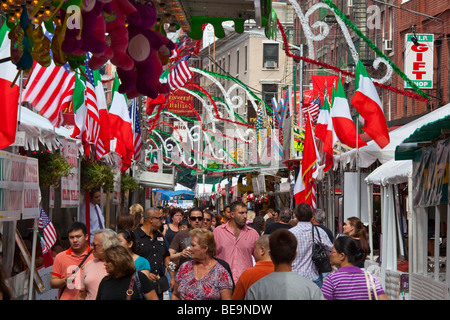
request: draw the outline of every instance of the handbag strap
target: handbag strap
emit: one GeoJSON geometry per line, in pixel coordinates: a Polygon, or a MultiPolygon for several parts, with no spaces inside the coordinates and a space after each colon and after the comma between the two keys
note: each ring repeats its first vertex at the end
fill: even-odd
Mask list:
{"type": "Polygon", "coordinates": [[[136,284],[138,292],[140,296],[141,300],[145,300],[145,296],[144,296],[142,291],[141,284],[137,270],[136,271],[134,274],[136,284]]]}
{"type": "Polygon", "coordinates": [[[318,234],[319,242],[320,243],[321,243],[321,239],[319,230],[318,230],[316,225],[312,224],[312,239],[314,244],[314,230],[316,230],[318,234]]]}
{"type": "Polygon", "coordinates": [[[378,300],[378,296],[376,292],[376,287],[372,276],[368,271],[364,271],[366,282],[366,284],[368,292],[369,300],[372,300],[371,288],[373,288],[373,291],[375,300],[378,300]]]}
{"type": "MultiPolygon", "coordinates": [[[[83,259],[77,267],[73,272],[73,274],[76,274],[83,265],[83,264],[92,252],[93,250],[91,249],[83,259]]],[[[65,285],[62,289],[60,293],[59,298],[61,297],[63,293],[67,286],[65,285]]]]}
{"type": "Polygon", "coordinates": [[[127,295],[126,300],[130,300],[132,295],[133,295],[134,292],[133,289],[135,281],[135,278],[134,273],[131,277],[130,284],[128,290],[126,292],[127,295]]]}

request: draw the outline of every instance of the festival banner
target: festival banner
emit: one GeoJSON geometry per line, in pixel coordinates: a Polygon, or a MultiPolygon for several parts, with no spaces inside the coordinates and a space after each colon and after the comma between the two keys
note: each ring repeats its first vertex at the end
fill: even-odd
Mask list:
{"type": "Polygon", "coordinates": [[[61,207],[63,208],[78,207],[80,199],[79,172],[78,167],[77,148],[76,141],[67,139],[63,139],[63,146],[61,152],[68,162],[72,167],[69,176],[61,178],[61,207]]]}
{"type": "Polygon", "coordinates": [[[0,221],[9,221],[21,219],[21,215],[23,212],[23,219],[35,218],[39,217],[39,186],[38,159],[34,158],[21,156],[5,152],[0,152],[0,221]]]}
{"type": "Polygon", "coordinates": [[[193,111],[194,107],[194,98],[191,94],[186,92],[182,90],[177,90],[172,94],[167,97],[167,106],[166,110],[180,116],[195,118],[195,112],[193,111]]]}

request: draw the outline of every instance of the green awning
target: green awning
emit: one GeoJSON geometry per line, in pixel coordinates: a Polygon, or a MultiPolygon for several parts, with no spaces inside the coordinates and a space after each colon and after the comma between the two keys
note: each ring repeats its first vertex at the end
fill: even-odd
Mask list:
{"type": "Polygon", "coordinates": [[[426,124],[419,128],[399,145],[396,147],[395,154],[395,160],[406,160],[413,159],[414,153],[426,143],[431,143],[438,138],[444,133],[450,129],[450,115],[443,118],[426,124]]]}

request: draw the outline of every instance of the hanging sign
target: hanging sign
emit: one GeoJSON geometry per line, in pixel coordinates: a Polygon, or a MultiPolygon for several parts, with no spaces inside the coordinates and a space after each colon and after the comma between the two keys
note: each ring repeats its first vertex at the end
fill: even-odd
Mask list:
{"type": "MultiPolygon", "coordinates": [[[[433,89],[433,78],[434,56],[434,34],[416,34],[417,41],[414,42],[414,34],[406,34],[405,54],[404,63],[405,65],[404,72],[407,77],[421,89],[433,89]]],[[[413,88],[405,81],[404,88],[413,88]]]]}

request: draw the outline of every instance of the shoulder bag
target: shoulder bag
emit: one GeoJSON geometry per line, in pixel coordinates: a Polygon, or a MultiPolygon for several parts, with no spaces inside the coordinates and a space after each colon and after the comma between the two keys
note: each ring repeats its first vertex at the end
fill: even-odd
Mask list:
{"type": "Polygon", "coordinates": [[[376,291],[376,287],[372,276],[368,271],[364,271],[368,293],[369,300],[373,300],[372,298],[372,294],[371,293],[373,287],[374,299],[374,300],[378,300],[378,296],[376,291]]]}
{"type": "MultiPolygon", "coordinates": [[[[73,274],[76,274],[83,265],[86,260],[92,252],[92,248],[88,253],[83,259],[77,267],[73,272],[73,274]]],[[[59,297],[60,299],[62,295],[67,286],[66,284],[62,289],[60,294],[59,297]]]]}
{"type": "Polygon", "coordinates": [[[312,226],[312,242],[313,240],[312,249],[312,259],[319,273],[326,273],[331,271],[332,269],[330,263],[328,254],[323,244],[322,245],[320,234],[318,229],[317,231],[317,226],[313,225],[312,226]],[[320,242],[315,242],[314,239],[314,230],[316,230],[318,235],[319,241],[320,242]]]}
{"type": "Polygon", "coordinates": [[[138,275],[137,270],[131,277],[131,279],[129,287],[127,291],[126,292],[127,295],[126,300],[130,300],[134,292],[133,289],[135,282],[141,300],[145,300],[145,297],[142,291],[141,286],[140,280],[138,275]]]}

